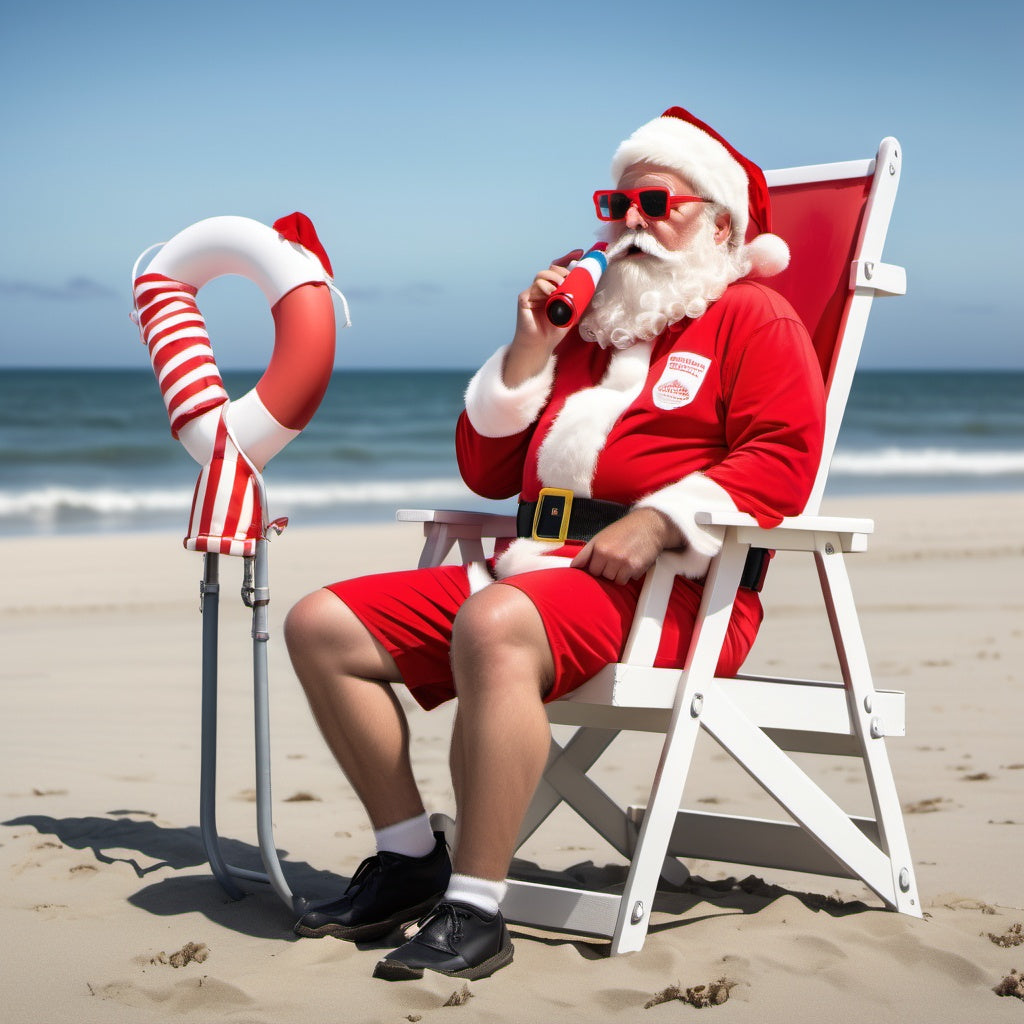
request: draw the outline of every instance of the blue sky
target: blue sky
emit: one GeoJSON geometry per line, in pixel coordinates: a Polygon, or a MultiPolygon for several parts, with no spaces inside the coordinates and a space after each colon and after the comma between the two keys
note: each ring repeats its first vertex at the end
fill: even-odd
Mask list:
{"type": "MultiPolygon", "coordinates": [[[[351,306],[354,327],[339,333],[338,367],[474,367],[510,336],[517,292],[553,257],[593,239],[592,190],[607,185],[610,156],[620,139],[671,104],[687,106],[765,168],[870,156],[883,135],[898,137],[906,162],[885,258],[908,267],[909,295],[874,304],[862,366],[1024,369],[1020,306],[1022,13],[1011,0],[949,8],[900,2],[686,5],[677,0],[642,3],[380,3],[294,2],[38,3],[6,6],[0,26],[0,211],[0,366],[147,366],[129,315],[131,266],[141,250],[208,216],[237,213],[267,222],[297,209],[313,217],[351,306]]],[[[219,363],[226,368],[266,365],[273,329],[261,295],[250,282],[222,278],[201,293],[219,363]]]]}

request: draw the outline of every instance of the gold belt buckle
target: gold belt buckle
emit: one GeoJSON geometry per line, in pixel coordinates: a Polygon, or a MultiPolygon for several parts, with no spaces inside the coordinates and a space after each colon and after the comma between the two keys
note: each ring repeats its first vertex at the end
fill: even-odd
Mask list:
{"type": "Polygon", "coordinates": [[[539,493],[533,521],[532,537],[536,540],[565,543],[568,532],[574,492],[570,490],[555,488],[542,488],[539,493]]]}

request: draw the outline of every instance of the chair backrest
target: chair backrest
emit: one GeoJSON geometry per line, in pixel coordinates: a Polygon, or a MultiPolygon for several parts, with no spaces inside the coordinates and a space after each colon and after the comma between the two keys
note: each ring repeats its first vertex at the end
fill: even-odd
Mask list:
{"type": "Polygon", "coordinates": [[[766,283],[785,296],[803,320],[811,336],[826,386],[827,400],[825,447],[814,488],[804,511],[809,515],[818,512],[859,355],[871,302],[876,293],[898,294],[901,269],[881,264],[882,250],[895,199],[901,168],[901,150],[895,139],[885,138],[874,159],[765,171],[771,195],[773,231],[788,242],[792,253],[789,268],[766,283]],[[886,290],[881,269],[897,272],[895,289],[886,290]]]}

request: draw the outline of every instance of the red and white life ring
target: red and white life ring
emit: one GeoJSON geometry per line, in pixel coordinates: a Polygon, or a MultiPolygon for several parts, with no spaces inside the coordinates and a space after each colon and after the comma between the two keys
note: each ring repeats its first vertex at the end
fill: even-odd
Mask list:
{"type": "Polygon", "coordinates": [[[230,403],[224,417],[237,445],[258,472],[308,424],[324,396],[334,364],[335,328],[330,265],[309,220],[300,214],[279,220],[273,228],[241,216],[219,216],[195,223],[166,242],[141,275],[132,274],[138,323],[165,401],[172,433],[201,466],[210,462],[224,403],[230,403]],[[230,401],[215,361],[205,322],[196,302],[197,292],[210,280],[230,273],[246,277],[262,290],[271,308],[275,324],[274,352],[258,385],[238,400],[230,401]]]}

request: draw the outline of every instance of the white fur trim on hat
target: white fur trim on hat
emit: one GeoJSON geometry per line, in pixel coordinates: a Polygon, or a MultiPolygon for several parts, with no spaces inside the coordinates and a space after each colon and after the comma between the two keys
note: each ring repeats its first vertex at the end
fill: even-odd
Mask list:
{"type": "Polygon", "coordinates": [[[626,168],[636,163],[648,163],[674,171],[687,180],[701,196],[711,199],[728,210],[732,220],[730,243],[735,247],[743,244],[749,217],[748,179],[745,171],[722,144],[697,127],[677,117],[663,116],[644,124],[619,146],[612,160],[611,171],[612,180],[618,182],[626,168]]]}
{"type": "Polygon", "coordinates": [[[759,277],[770,277],[779,274],[788,266],[790,259],[790,250],[788,244],[780,237],[771,233],[762,233],[746,244],[744,251],[751,261],[751,273],[759,277]]]}
{"type": "Polygon", "coordinates": [[[751,275],[769,277],[784,271],[789,262],[789,248],[781,238],[772,234],[762,234],[744,244],[749,221],[750,200],[748,176],[744,168],[721,143],[696,126],[678,117],[662,116],[643,125],[618,147],[611,164],[611,179],[617,183],[628,166],[639,163],[649,163],[678,173],[700,194],[728,210],[731,218],[730,246],[736,250],[742,248],[751,261],[751,275]]]}
{"type": "Polygon", "coordinates": [[[506,386],[503,379],[503,366],[508,346],[503,346],[481,367],[470,381],[465,394],[465,407],[471,424],[478,433],[487,437],[510,437],[527,429],[539,415],[546,402],[554,380],[555,357],[551,357],[540,373],[513,388],[506,386]]]}
{"type": "Polygon", "coordinates": [[[659,510],[673,522],[684,536],[688,545],[683,554],[683,573],[692,579],[699,579],[706,574],[712,558],[720,552],[724,536],[724,528],[696,524],[695,515],[697,511],[737,511],[737,507],[726,490],[702,473],[692,473],[681,480],[649,495],[636,503],[635,507],[650,507],[659,510]]]}

